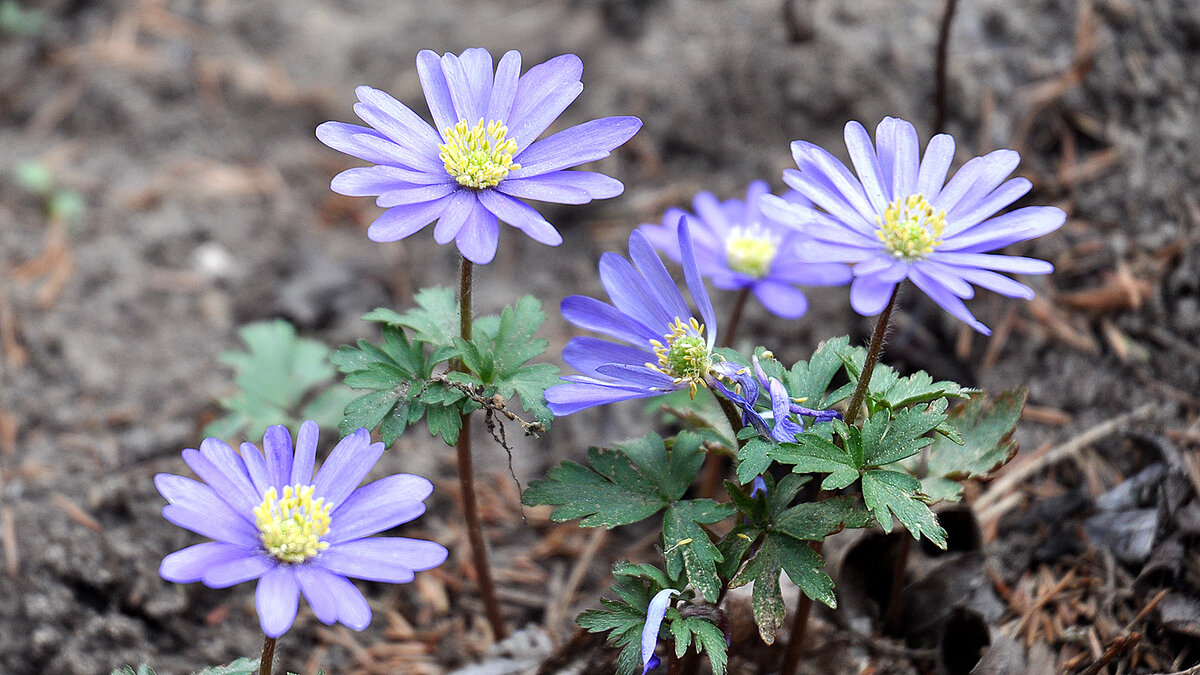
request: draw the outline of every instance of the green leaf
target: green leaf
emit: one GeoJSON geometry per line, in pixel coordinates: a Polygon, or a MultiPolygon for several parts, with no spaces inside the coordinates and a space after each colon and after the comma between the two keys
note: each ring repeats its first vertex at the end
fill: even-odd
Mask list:
{"type": "Polygon", "coordinates": [[[610,528],[648,518],[680,498],[694,479],[704,459],[699,437],[695,434],[681,433],[669,453],[661,438],[651,433],[641,439],[617,445],[610,449],[592,448],[588,451],[589,468],[570,462],[565,462],[549,471],[546,479],[532,481],[523,496],[522,503],[531,506],[547,504],[556,506],[550,517],[557,522],[582,517],[581,526],[590,527],[603,526],[610,528]]]}
{"type": "Polygon", "coordinates": [[[923,535],[940,548],[945,549],[947,532],[939,525],[936,517],[922,498],[923,494],[919,492],[920,482],[910,475],[888,470],[877,469],[864,472],[862,479],[863,497],[867,507],[886,533],[892,529],[892,514],[918,539],[923,535]]]}
{"type": "Polygon", "coordinates": [[[781,627],[785,616],[783,600],[779,584],[780,572],[786,571],[790,579],[797,584],[806,595],[831,607],[836,607],[836,598],[833,592],[833,582],[823,570],[824,562],[808,543],[793,538],[781,532],[772,532],[765,538],[756,554],[731,583],[731,587],[737,587],[753,582],[752,601],[754,618],[761,637],[767,644],[773,644],[777,631],[781,627]]]}
{"type": "Polygon", "coordinates": [[[982,477],[1006,464],[1017,452],[1017,443],[1011,439],[1027,397],[1027,389],[1003,391],[985,408],[987,397],[982,393],[974,394],[970,400],[950,413],[948,421],[961,435],[964,440],[963,445],[955,445],[950,439],[937,437],[929,454],[929,474],[958,480],[982,477]]]}
{"type": "Polygon", "coordinates": [[[494,383],[498,393],[505,398],[510,398],[515,394],[520,400],[522,408],[533,415],[535,419],[548,427],[553,418],[545,400],[545,390],[551,386],[561,383],[559,368],[552,364],[527,364],[501,376],[494,383]]]}
{"type": "Polygon", "coordinates": [[[687,388],[649,399],[644,409],[647,416],[662,412],[664,424],[672,424],[677,420],[690,429],[707,431],[706,436],[708,441],[726,448],[732,449],[737,447],[728,421],[720,407],[716,397],[711,390],[708,394],[702,393],[693,398],[687,388]]]}
{"type": "Polygon", "coordinates": [[[757,476],[764,474],[770,467],[772,460],[771,452],[775,449],[777,444],[770,440],[755,435],[755,437],[748,441],[738,452],[737,457],[738,463],[736,473],[739,482],[743,484],[750,483],[757,476]]]}
{"type": "Polygon", "coordinates": [[[882,466],[911,457],[934,441],[925,434],[935,429],[946,420],[945,410],[947,403],[943,397],[925,406],[915,406],[891,411],[882,411],[875,414],[863,425],[862,436],[864,451],[864,462],[866,466],[882,466]]]}
{"type": "Polygon", "coordinates": [[[721,589],[721,580],[717,573],[716,565],[723,560],[723,555],[700,525],[717,523],[734,514],[737,510],[729,503],[719,503],[709,499],[678,501],[668,507],[663,520],[663,539],[667,573],[677,579],[685,569],[690,583],[707,601],[715,603],[721,589]]]}
{"type": "Polygon", "coordinates": [[[333,414],[326,407],[300,409],[305,400],[321,397],[314,389],[332,378],[336,372],[330,363],[330,350],[317,340],[298,337],[294,327],[285,321],[277,320],[247,324],[238,333],[247,347],[247,352],[225,351],[219,361],[234,368],[234,382],[238,389],[237,393],[218,401],[229,413],[206,427],[205,434],[228,439],[238,437],[259,438],[267,427],[274,424],[284,424],[296,428],[305,419],[313,419],[323,426],[332,425],[340,419],[340,410],[333,414]],[[304,416],[310,411],[320,414],[314,417],[304,416]]]}
{"type": "Polygon", "coordinates": [[[727,646],[724,633],[716,624],[699,616],[686,616],[670,622],[669,628],[675,641],[675,652],[677,659],[685,654],[689,646],[694,646],[697,653],[707,653],[714,675],[723,675],[727,662],[727,646]]]}
{"type": "Polygon", "coordinates": [[[435,437],[440,434],[446,444],[452,446],[456,444],[462,424],[461,411],[455,406],[439,406],[435,405],[426,407],[425,418],[430,434],[435,437]]]}
{"type": "MultiPolygon", "coordinates": [[[[392,390],[370,392],[350,401],[344,409],[344,416],[339,426],[339,430],[343,436],[352,432],[359,428],[374,429],[382,423],[390,416],[400,418],[399,429],[390,429],[398,436],[407,424],[408,406],[398,406],[398,402],[402,399],[403,395],[399,392],[392,390]]],[[[385,443],[392,442],[385,439],[385,443]]]]}
{"type": "Polygon", "coordinates": [[[260,665],[260,659],[255,659],[247,657],[243,657],[227,665],[207,668],[194,675],[256,675],[259,671],[260,665]]]}
{"type": "Polygon", "coordinates": [[[817,502],[810,502],[798,504],[784,511],[774,519],[774,527],[776,531],[798,540],[822,541],[828,536],[847,528],[864,528],[873,520],[867,509],[854,496],[840,496],[817,502]]]}
{"type": "MultiPolygon", "coordinates": [[[[850,452],[819,436],[808,432],[797,436],[797,443],[783,443],[775,446],[769,450],[769,457],[784,464],[792,464],[794,473],[829,473],[822,483],[822,489],[827,490],[839,489],[847,486],[858,480],[861,463],[850,452]]],[[[851,441],[857,438],[858,428],[849,428],[848,437],[851,441]]],[[[847,445],[852,448],[857,447],[848,441],[847,445]]]]}
{"type": "Polygon", "coordinates": [[[805,398],[805,406],[816,409],[827,409],[849,395],[849,391],[842,393],[841,389],[834,395],[827,395],[827,391],[837,373],[843,366],[842,353],[850,353],[849,338],[844,336],[824,341],[818,347],[807,362],[798,362],[784,375],[783,382],[790,396],[794,398],[805,398]]]}
{"type": "Polygon", "coordinates": [[[140,664],[136,670],[129,666],[119,668],[112,671],[110,675],[155,675],[155,671],[145,664],[140,664]]]}
{"type": "Polygon", "coordinates": [[[415,340],[435,346],[448,346],[453,344],[454,338],[459,337],[460,329],[459,306],[453,290],[445,287],[434,287],[420,290],[413,298],[417,306],[404,313],[395,323],[413,330],[415,340]]]}
{"type": "Polygon", "coordinates": [[[618,596],[619,600],[601,599],[602,609],[592,609],[584,612],[575,620],[581,627],[593,633],[609,632],[608,641],[621,649],[617,665],[617,675],[632,675],[639,671],[641,663],[640,642],[649,603],[654,594],[662,589],[652,584],[648,586],[640,579],[628,576],[618,576],[611,590],[618,596]]]}

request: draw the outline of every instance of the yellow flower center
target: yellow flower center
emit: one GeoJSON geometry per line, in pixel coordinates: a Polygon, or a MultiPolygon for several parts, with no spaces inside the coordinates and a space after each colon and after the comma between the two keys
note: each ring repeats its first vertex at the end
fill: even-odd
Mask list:
{"type": "Polygon", "coordinates": [[[753,278],[762,278],[768,273],[777,251],[779,239],[757,228],[735,227],[726,238],[726,263],[729,269],[753,278]]]}
{"type": "Polygon", "coordinates": [[[481,118],[472,128],[466,120],[460,120],[455,126],[447,128],[444,132],[445,143],[439,146],[439,158],[443,161],[446,171],[462,186],[478,189],[494,187],[507,177],[509,172],[521,168],[511,160],[519,149],[514,139],[506,139],[508,129],[503,123],[493,120],[486,122],[481,118]]]}
{"type": "Polygon", "coordinates": [[[886,249],[894,258],[908,262],[925,258],[938,246],[943,243],[941,237],[946,225],[946,212],[942,210],[935,213],[933,207],[923,196],[918,194],[892,202],[884,212],[883,217],[877,217],[879,228],[875,233],[886,249]]]}
{"type": "Polygon", "coordinates": [[[330,515],[331,505],[325,504],[323,498],[312,500],[314,486],[298,484],[284,487],[281,499],[273,486],[265,492],[263,502],[253,510],[263,547],[274,557],[282,562],[299,563],[308,560],[330,546],[320,539],[330,531],[330,515]]]}
{"type": "Polygon", "coordinates": [[[670,326],[671,332],[664,336],[664,341],[650,340],[659,363],[646,365],[672,378],[676,384],[689,383],[690,395],[694,398],[698,386],[706,386],[704,379],[711,367],[712,359],[706,340],[702,337],[704,326],[692,317],[687,324],[679,317],[670,326]]]}

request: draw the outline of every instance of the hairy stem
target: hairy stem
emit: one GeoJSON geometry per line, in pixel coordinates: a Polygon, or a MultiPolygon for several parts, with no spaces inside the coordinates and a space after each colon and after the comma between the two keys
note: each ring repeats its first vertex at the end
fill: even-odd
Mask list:
{"type": "Polygon", "coordinates": [[[741,321],[743,311],[748,299],[751,290],[747,287],[740,290],[736,297],[727,322],[722,332],[721,346],[726,347],[732,347],[735,338],[741,321]]]}
{"type": "Polygon", "coordinates": [[[268,636],[264,636],[264,642],[262,647],[259,674],[262,675],[271,675],[273,667],[276,639],[268,636]]]}
{"type": "MultiPolygon", "coordinates": [[[[889,327],[891,315],[897,300],[900,285],[896,284],[885,308],[879,316],[871,338],[866,359],[853,395],[844,415],[844,419],[847,425],[853,425],[863,405],[872,375],[881,353],[885,336],[889,327]]],[[[796,613],[793,619],[788,642],[783,659],[781,675],[793,675],[797,670],[813,602],[811,598],[801,592],[796,613]]],[[[823,546],[823,541],[813,543],[812,549],[819,554],[823,546]]],[[[823,499],[825,495],[823,491],[817,500],[823,499]]]]}
{"type": "MultiPolygon", "coordinates": [[[[488,556],[487,547],[479,515],[474,484],[471,436],[470,415],[464,412],[461,416],[461,426],[456,445],[457,463],[465,521],[480,593],[488,620],[496,639],[502,639],[508,635],[499,603],[497,598],[488,556]]],[[[473,263],[464,257],[461,264],[459,301],[460,309],[460,336],[465,342],[472,338],[472,283],[473,263]]],[[[466,367],[459,360],[454,367],[466,373],[466,367]]]]}

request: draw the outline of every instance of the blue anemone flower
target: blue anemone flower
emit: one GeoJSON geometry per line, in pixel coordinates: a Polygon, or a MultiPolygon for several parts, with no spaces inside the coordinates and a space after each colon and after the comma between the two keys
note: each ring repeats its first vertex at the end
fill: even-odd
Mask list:
{"type": "Polygon", "coordinates": [[[694,397],[697,387],[706,385],[714,361],[712,352],[716,338],[716,317],[695,262],[689,228],[684,224],[677,230],[686,284],[701,316],[699,321],[690,310],[666,268],[642,233],[635,230],[628,239],[631,262],[614,253],[603,253],[599,265],[600,280],[613,304],[584,296],[568,296],[561,304],[563,317],[579,327],[598,332],[621,342],[586,336],[572,338],[563,350],[563,359],[581,373],[562,377],[567,382],[547,388],[545,395],[551,413],[561,417],[583,409],[617,401],[655,396],[687,387],[694,397]]]}
{"type": "Polygon", "coordinates": [[[384,452],[383,443],[372,443],[368,431],[362,428],[340,440],[314,475],[318,425],[310,420],[301,425],[294,449],[286,426],[269,426],[263,438],[263,453],[251,443],[243,443],[239,452],[217,438],[206,438],[197,449],[183,450],[183,459],[201,480],[165,473],[155,475],[155,486],[169,502],[161,513],[171,523],[212,539],[169,554],[162,561],[159,574],[173,583],[201,582],[214,589],[257,579],[256,607],[264,634],[274,638],[288,631],[296,617],[300,594],[306,597],[318,620],[326,624],[339,623],[358,631],[370,623],[371,611],[366,599],[347,577],[397,584],[413,581],[414,572],[434,568],[447,559],[447,549],[434,542],[410,538],[370,536],[420,517],[433,487],[429,480],[412,474],[394,474],[359,487],[384,452]]]}
{"type": "Polygon", "coordinates": [[[584,65],[576,55],[561,55],[521,73],[521,55],[515,51],[506,52],[494,69],[492,55],[486,49],[472,48],[459,55],[422,50],[417,56],[417,71],[435,126],[386,93],[366,86],[357,87],[354,111],[369,127],[332,121],[319,125],[316,137],[329,147],[376,165],[345,170],[330,183],[334,192],[349,196],[374,196],[385,211],[368,227],[368,238],[381,243],[404,239],[437,220],[432,236],[439,245],[454,241],[464,258],[485,265],[495,257],[501,220],[541,243],[556,246],[562,242],[561,234],[524,199],[576,205],[620,195],[624,188],[621,182],[601,173],[570,169],[606,157],[642,127],[637,117],[608,117],[586,122],[537,139],[584,89],[580,79],[584,65]]]}
{"type": "Polygon", "coordinates": [[[858,314],[871,317],[883,311],[896,285],[907,278],[946,311],[985,335],[991,332],[962,302],[973,297],[975,285],[1011,297],[1032,299],[1033,289],[1000,273],[1046,274],[1054,270],[1049,261],[988,253],[1051,232],[1065,223],[1066,214],[1057,207],[1026,206],[1001,215],[994,215],[1029,192],[1032,183],[1023,177],[1008,178],[1020,162],[1016,151],[1001,149],[969,160],[946,182],[955,151],[955,140],[945,133],[933,136],[921,157],[916,129],[910,122],[888,117],[877,126],[874,146],[864,126],[852,121],[845,126],[845,141],[857,176],[828,152],[808,142],[793,141],[792,153],[799,170],[785,170],[783,178],[788,185],[811,199],[820,210],[803,208],[767,194],[763,199],[763,212],[801,227],[816,240],[803,247],[805,259],[852,264],[851,305],[858,314]]]}
{"type": "MultiPolygon", "coordinates": [[[[846,284],[853,276],[845,264],[803,260],[799,252],[810,237],[794,226],[766,216],[761,209],[761,199],[770,192],[765,181],[755,181],[748,186],[745,200],[734,199],[719,201],[711,192],[700,192],[693,200],[694,215],[677,208],[667,209],[662,225],[644,224],[639,228],[655,247],[677,261],[681,260],[676,234],[679,224],[686,218],[692,230],[697,263],[702,275],[711,280],[713,285],[724,290],[748,290],[772,313],[783,318],[797,319],[807,312],[808,300],[797,285],[822,286],[846,284]]],[[[799,193],[789,192],[783,199],[806,206],[812,203],[799,193]]]]}

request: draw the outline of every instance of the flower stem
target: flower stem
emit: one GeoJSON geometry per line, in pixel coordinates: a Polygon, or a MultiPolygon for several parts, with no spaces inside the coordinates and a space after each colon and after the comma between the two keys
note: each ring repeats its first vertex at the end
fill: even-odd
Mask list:
{"type": "Polygon", "coordinates": [[[950,28],[957,2],[956,0],[945,0],[945,7],[940,27],[935,56],[935,70],[934,121],[933,129],[936,134],[944,132],[947,114],[947,74],[948,46],[950,34],[950,28]]]}
{"type": "MultiPolygon", "coordinates": [[[[883,311],[879,316],[871,338],[866,358],[856,387],[844,415],[844,420],[847,425],[853,425],[863,404],[873,372],[882,351],[884,339],[890,324],[890,318],[898,297],[900,285],[897,283],[883,311]]],[[[793,675],[798,667],[813,601],[801,591],[796,612],[792,624],[789,639],[783,660],[781,675],[793,675]]],[[[813,543],[812,549],[819,554],[823,545],[823,541],[813,543]]],[[[818,497],[818,501],[824,498],[826,493],[822,492],[818,497]]]]}
{"type": "Polygon", "coordinates": [[[747,287],[740,290],[735,299],[733,308],[731,310],[729,318],[722,332],[721,346],[731,348],[741,321],[742,314],[751,290],[747,287]]]}
{"type": "Polygon", "coordinates": [[[273,667],[274,655],[276,643],[276,639],[268,636],[264,636],[264,641],[261,653],[261,658],[260,662],[259,675],[271,675],[273,667]]]}
{"type": "MultiPolygon", "coordinates": [[[[497,640],[507,637],[507,631],[493,582],[486,544],[479,515],[474,484],[470,416],[467,412],[461,415],[461,426],[456,445],[457,463],[464,514],[470,546],[478,580],[479,591],[492,632],[497,640]]],[[[472,283],[473,263],[464,257],[461,262],[459,302],[460,310],[460,336],[465,342],[472,338],[472,283]]],[[[466,372],[466,366],[459,360],[454,366],[461,372],[466,372]]]]}
{"type": "Polygon", "coordinates": [[[856,387],[844,416],[844,420],[848,426],[853,425],[857,418],[864,401],[874,369],[882,352],[883,342],[890,323],[890,318],[899,293],[900,284],[896,284],[886,306],[879,316],[868,348],[868,352],[856,387]]]}
{"type": "MultiPolygon", "coordinates": [[[[729,460],[723,455],[708,453],[702,468],[699,489],[699,495],[704,498],[715,498],[722,483],[729,460]]],[[[735,445],[732,457],[736,457],[736,454],[743,442],[737,440],[737,435],[743,426],[738,409],[732,402],[717,394],[716,389],[709,389],[718,403],[730,425],[735,445]]]]}

